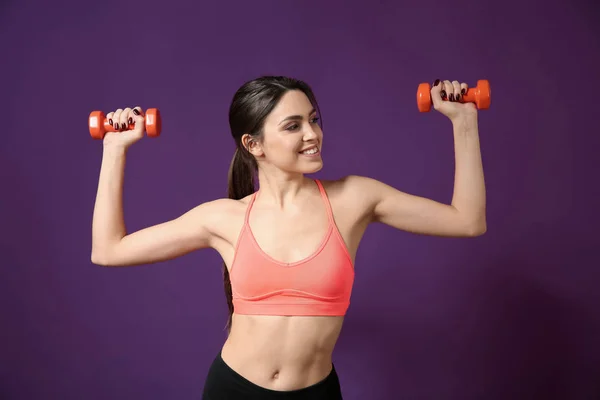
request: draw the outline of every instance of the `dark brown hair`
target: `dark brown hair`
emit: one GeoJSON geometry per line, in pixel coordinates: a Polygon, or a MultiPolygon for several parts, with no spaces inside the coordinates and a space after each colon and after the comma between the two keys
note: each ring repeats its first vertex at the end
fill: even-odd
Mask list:
{"type": "MultiPolygon", "coordinates": [[[[318,105],[312,90],[309,85],[300,80],[282,76],[263,76],[243,84],[234,95],[229,111],[229,121],[231,133],[236,145],[236,149],[228,173],[228,197],[237,200],[241,199],[255,192],[256,174],[258,167],[256,160],[242,143],[242,136],[247,134],[260,143],[263,139],[263,127],[266,118],[286,92],[294,90],[302,91],[309,99],[317,111],[318,105]]],[[[229,313],[226,329],[230,333],[234,308],[232,300],[232,289],[227,265],[223,264],[224,287],[229,313]]]]}

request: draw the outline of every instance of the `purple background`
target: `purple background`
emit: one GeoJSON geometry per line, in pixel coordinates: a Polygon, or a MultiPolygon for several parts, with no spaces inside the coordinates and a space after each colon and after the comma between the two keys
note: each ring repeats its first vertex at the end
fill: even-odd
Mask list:
{"type": "Polygon", "coordinates": [[[129,232],[173,218],[200,203],[226,195],[227,169],[235,147],[228,131],[227,110],[234,91],[245,81],[263,74],[285,74],[305,79],[313,86],[322,107],[325,132],[325,168],[316,177],[335,178],[348,174],[368,175],[411,193],[449,203],[453,187],[453,141],[450,122],[438,113],[419,114],[414,96],[418,83],[439,78],[476,83],[478,78],[491,80],[492,109],[480,112],[480,130],[488,197],[488,233],[470,240],[416,236],[380,225],[369,227],[357,257],[357,277],[352,303],[334,358],[346,399],[592,399],[600,393],[600,298],[598,151],[600,15],[593,1],[552,2],[508,1],[501,2],[283,1],[206,2],[192,1],[90,2],[70,0],[49,1],[4,1],[0,11],[2,141],[0,145],[0,247],[0,399],[199,399],[209,365],[225,339],[226,306],[218,254],[210,250],[161,264],[119,269],[101,268],[90,263],[91,219],[103,146],[87,133],[87,116],[93,110],[109,111],[122,106],[159,107],[164,118],[162,138],[143,140],[131,149],[126,166],[125,213],[129,232]]]}

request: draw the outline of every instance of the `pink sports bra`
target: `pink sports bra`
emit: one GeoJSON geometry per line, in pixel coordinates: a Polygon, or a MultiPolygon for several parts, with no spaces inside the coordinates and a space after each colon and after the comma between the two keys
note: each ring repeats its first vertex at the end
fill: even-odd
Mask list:
{"type": "Polygon", "coordinates": [[[257,193],[253,193],[246,211],[244,224],[239,236],[230,275],[233,297],[234,313],[241,314],[299,316],[343,316],[348,309],[354,280],[354,268],[345,243],[335,224],[331,207],[326,193],[320,181],[315,179],[328,213],[328,229],[320,245],[313,254],[300,261],[292,263],[283,263],[273,259],[260,248],[250,228],[248,220],[257,193]]]}

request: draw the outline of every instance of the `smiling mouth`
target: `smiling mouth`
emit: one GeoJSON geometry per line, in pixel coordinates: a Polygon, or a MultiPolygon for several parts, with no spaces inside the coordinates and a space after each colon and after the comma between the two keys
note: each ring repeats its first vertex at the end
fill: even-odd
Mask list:
{"type": "Polygon", "coordinates": [[[314,155],[319,153],[319,151],[318,147],[314,147],[300,152],[300,154],[307,155],[314,155]]]}
{"type": "Polygon", "coordinates": [[[318,145],[314,145],[302,151],[298,152],[300,154],[309,156],[319,154],[320,152],[319,146],[318,145]]]}

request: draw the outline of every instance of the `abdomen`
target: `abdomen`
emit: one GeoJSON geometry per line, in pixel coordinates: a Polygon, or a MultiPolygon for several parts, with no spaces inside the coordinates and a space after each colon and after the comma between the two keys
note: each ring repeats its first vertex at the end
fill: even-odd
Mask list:
{"type": "Polygon", "coordinates": [[[222,355],[225,362],[238,373],[255,384],[273,390],[295,390],[317,383],[328,375],[331,369],[331,356],[343,324],[343,317],[289,317],[234,314],[231,333],[223,348],[222,355]]]}

